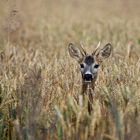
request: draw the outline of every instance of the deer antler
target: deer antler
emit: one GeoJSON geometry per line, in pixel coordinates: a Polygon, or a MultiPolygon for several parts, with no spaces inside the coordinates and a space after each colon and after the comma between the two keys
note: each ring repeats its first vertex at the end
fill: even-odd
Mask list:
{"type": "Polygon", "coordinates": [[[83,49],[83,45],[81,41],[80,45],[80,49],[83,51],[84,55],[87,55],[86,51],[83,49]]]}
{"type": "Polygon", "coordinates": [[[91,54],[94,55],[95,55],[99,48],[101,43],[100,44],[100,40],[96,47],[93,53],[91,54]]]}

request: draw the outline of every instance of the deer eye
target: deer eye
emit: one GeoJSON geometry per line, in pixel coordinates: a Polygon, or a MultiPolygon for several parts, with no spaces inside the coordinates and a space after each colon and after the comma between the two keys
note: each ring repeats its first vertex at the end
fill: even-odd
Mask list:
{"type": "Polygon", "coordinates": [[[84,68],[84,64],[80,64],[80,67],[83,68],[84,68]]]}
{"type": "Polygon", "coordinates": [[[97,64],[93,66],[95,67],[93,68],[97,68],[96,69],[100,66],[97,64]]]}

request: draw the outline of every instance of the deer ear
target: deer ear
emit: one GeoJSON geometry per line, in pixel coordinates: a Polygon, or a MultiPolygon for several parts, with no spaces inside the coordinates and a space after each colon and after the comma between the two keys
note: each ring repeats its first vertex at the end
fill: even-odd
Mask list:
{"type": "Polygon", "coordinates": [[[75,59],[79,62],[81,62],[83,60],[84,54],[81,49],[80,50],[77,46],[76,48],[73,43],[69,43],[68,48],[69,53],[71,57],[75,59]]]}
{"type": "Polygon", "coordinates": [[[103,59],[108,58],[110,55],[112,51],[112,45],[109,43],[107,44],[100,50],[98,52],[96,55],[96,56],[99,61],[103,61],[103,59]]]}

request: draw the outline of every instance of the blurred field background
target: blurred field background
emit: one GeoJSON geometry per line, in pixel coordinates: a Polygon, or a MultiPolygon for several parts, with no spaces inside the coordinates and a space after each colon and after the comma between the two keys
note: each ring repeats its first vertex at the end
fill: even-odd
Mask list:
{"type": "Polygon", "coordinates": [[[0,2],[0,140],[139,140],[140,134],[140,46],[140,12],[139,8],[140,4],[139,0],[68,0],[4,0],[0,2]],[[112,56],[102,64],[99,71],[99,75],[96,84],[95,93],[99,97],[94,101],[93,108],[94,112],[89,116],[86,102],[82,107],[78,105],[76,101],[79,96],[81,88],[81,77],[78,64],[68,55],[67,48],[68,43],[73,42],[78,46],[82,41],[86,50],[91,52],[100,40],[102,46],[109,42],[112,44],[113,48],[112,56]],[[107,114],[102,114],[100,99],[107,109],[107,114]]]}

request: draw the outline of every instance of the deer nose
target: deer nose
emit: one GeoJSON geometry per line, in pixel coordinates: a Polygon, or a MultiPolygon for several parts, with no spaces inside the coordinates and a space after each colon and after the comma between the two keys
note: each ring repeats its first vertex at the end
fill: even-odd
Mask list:
{"type": "Polygon", "coordinates": [[[84,80],[87,81],[91,81],[93,79],[92,74],[85,74],[84,76],[84,80]]]}

